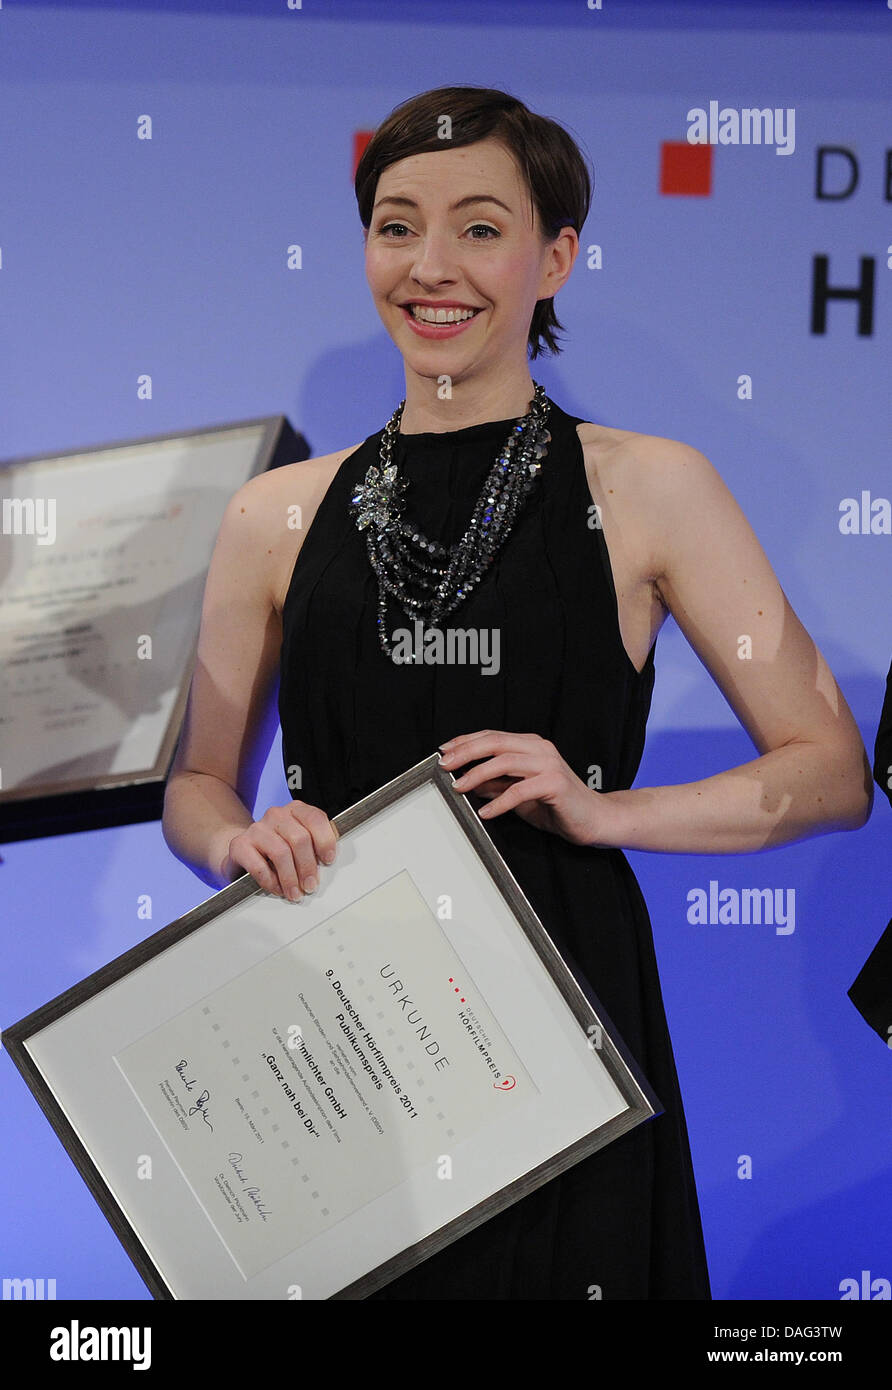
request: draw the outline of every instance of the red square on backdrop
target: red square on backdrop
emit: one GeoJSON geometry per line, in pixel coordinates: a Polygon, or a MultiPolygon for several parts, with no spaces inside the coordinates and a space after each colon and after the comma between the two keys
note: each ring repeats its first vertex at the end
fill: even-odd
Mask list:
{"type": "Polygon", "coordinates": [[[373,135],[374,131],[355,131],[353,137],[353,154],[351,180],[355,180],[356,171],[360,160],[365,150],[373,135]]]}
{"type": "Polygon", "coordinates": [[[661,147],[660,180],[660,194],[706,196],[711,195],[713,146],[709,144],[690,144],[686,141],[673,142],[663,141],[661,147]]]}

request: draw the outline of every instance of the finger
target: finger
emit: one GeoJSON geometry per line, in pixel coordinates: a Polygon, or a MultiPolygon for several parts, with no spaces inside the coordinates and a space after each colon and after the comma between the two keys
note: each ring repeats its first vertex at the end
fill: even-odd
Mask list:
{"type": "Polygon", "coordinates": [[[540,779],[534,778],[517,782],[496,798],[490,801],[477,812],[479,816],[487,818],[499,815],[506,811],[514,809],[519,806],[539,800],[539,794],[535,789],[540,779]]]}
{"type": "Polygon", "coordinates": [[[512,779],[508,778],[496,778],[480,784],[474,789],[477,795],[483,797],[493,797],[499,794],[512,784],[512,779]]]}
{"type": "Polygon", "coordinates": [[[451,770],[473,760],[505,751],[530,749],[545,742],[539,735],[495,730],[486,730],[462,736],[458,739],[450,742],[451,746],[441,745],[446,749],[441,758],[441,764],[451,770]]]}
{"type": "Polygon", "coordinates": [[[327,815],[321,808],[301,802],[293,802],[288,809],[296,820],[307,828],[312,838],[314,853],[319,862],[330,864],[335,858],[339,833],[327,815]]]}
{"type": "Polygon", "coordinates": [[[460,745],[464,744],[467,740],[489,734],[493,731],[487,729],[473,732],[457,736],[439,745],[440,749],[444,751],[451,750],[460,745]]]}
{"type": "Polygon", "coordinates": [[[278,880],[278,876],[258,849],[249,842],[245,841],[240,844],[231,846],[229,852],[231,862],[240,866],[251,875],[263,891],[275,895],[281,895],[281,886],[278,880]]]}
{"type": "Polygon", "coordinates": [[[279,833],[291,848],[293,861],[299,880],[299,885],[302,892],[313,892],[318,885],[319,877],[319,859],[312,830],[303,820],[293,814],[279,826],[279,833]]]}
{"type": "Polygon", "coordinates": [[[494,757],[463,773],[453,784],[454,789],[464,792],[473,789],[497,776],[529,777],[539,771],[541,766],[533,753],[512,751],[494,757]]]}
{"type": "Polygon", "coordinates": [[[466,761],[476,756],[482,756],[481,752],[475,750],[488,748],[494,739],[513,737],[508,731],[492,730],[486,729],[459,736],[440,745],[443,758],[455,757],[461,754],[460,761],[466,761]]]}
{"type": "Polygon", "coordinates": [[[282,812],[282,819],[274,825],[259,823],[260,832],[257,843],[263,854],[274,864],[284,896],[296,902],[304,892],[312,891],[317,882],[318,868],[312,838],[309,831],[297,819],[287,818],[282,812]]]}

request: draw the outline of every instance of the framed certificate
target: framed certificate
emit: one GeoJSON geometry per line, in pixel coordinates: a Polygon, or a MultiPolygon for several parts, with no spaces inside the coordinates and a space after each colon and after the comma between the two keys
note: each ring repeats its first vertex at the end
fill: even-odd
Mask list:
{"type": "Polygon", "coordinates": [[[3,546],[0,555],[0,722],[4,752],[0,772],[0,837],[6,841],[156,818],[161,814],[165,781],[182,724],[197,644],[206,572],[225,507],[234,492],[255,473],[308,457],[309,447],[282,415],[7,462],[0,470],[3,546]]]}
{"type": "Polygon", "coordinates": [[[3,1033],[3,1042],[153,1294],[158,1299],[361,1299],[661,1109],[599,1005],[572,976],[469,803],[434,754],[333,819],[341,837],[334,865],[322,866],[320,888],[295,904],[265,893],[246,875],[3,1033]]]}

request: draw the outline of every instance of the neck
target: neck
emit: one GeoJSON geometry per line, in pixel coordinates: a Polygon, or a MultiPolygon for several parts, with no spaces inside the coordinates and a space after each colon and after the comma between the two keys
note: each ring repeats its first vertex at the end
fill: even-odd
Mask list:
{"type": "Polygon", "coordinates": [[[528,370],[519,374],[516,380],[491,384],[468,382],[453,383],[452,396],[446,399],[439,398],[437,381],[407,375],[406,400],[400,423],[400,433],[446,432],[461,429],[486,421],[521,417],[527,413],[534,396],[534,385],[528,370]]]}

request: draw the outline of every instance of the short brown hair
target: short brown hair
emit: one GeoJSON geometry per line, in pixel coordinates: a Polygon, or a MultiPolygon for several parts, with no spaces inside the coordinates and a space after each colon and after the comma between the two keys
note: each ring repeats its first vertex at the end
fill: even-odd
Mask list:
{"type": "MultiPolygon", "coordinates": [[[[530,111],[520,100],[498,89],[447,86],[424,92],[398,105],[376,130],[358,163],[354,185],[362,226],[369,230],[378,180],[388,166],[410,155],[469,145],[491,137],[501,142],[514,157],[522,173],[545,240],[555,240],[562,228],[570,225],[580,234],[589,210],[594,177],[573,138],[557,122],[530,111]],[[440,138],[437,127],[445,115],[451,119],[451,139],[440,138]]],[[[561,351],[554,332],[563,328],[555,316],[553,297],[536,302],[528,336],[528,353],[533,360],[545,349],[553,355],[561,351]]]]}

